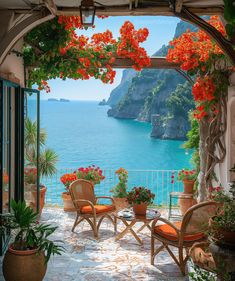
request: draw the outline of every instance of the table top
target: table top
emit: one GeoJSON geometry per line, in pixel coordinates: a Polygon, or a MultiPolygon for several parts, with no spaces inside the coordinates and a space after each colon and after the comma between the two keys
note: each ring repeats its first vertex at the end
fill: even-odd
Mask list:
{"type": "Polygon", "coordinates": [[[154,209],[148,209],[146,215],[135,215],[135,214],[132,209],[133,208],[127,208],[120,211],[116,214],[116,217],[122,220],[131,221],[135,220],[138,221],[150,221],[156,219],[154,218],[158,218],[161,216],[160,212],[154,209]]]}

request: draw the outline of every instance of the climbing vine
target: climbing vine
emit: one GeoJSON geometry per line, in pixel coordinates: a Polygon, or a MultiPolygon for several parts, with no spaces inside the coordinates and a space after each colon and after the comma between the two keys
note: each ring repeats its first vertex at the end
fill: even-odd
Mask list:
{"type": "Polygon", "coordinates": [[[116,57],[129,58],[133,63],[134,70],[140,70],[150,64],[150,59],[145,49],[140,46],[147,38],[149,33],[147,28],[141,28],[136,30],[130,21],[126,21],[122,26],[120,30],[120,35],[117,39],[113,38],[112,32],[108,30],[102,33],[94,33],[90,38],[86,36],[77,34],[76,29],[83,29],[79,17],[72,16],[70,17],[60,16],[39,26],[28,33],[25,38],[25,45],[23,51],[25,65],[28,70],[28,87],[36,83],[41,91],[43,89],[49,92],[50,88],[47,81],[51,79],[60,78],[65,80],[66,78],[86,80],[92,78],[99,79],[104,83],[112,83],[116,73],[112,67],[116,57]]]}
{"type": "MultiPolygon", "coordinates": [[[[199,30],[195,32],[188,31],[172,41],[167,56],[167,60],[171,62],[179,63],[182,70],[187,71],[189,75],[196,78],[192,91],[196,107],[193,113],[194,118],[199,122],[199,130],[200,134],[199,147],[200,164],[199,183],[199,200],[205,200],[207,196],[207,188],[212,185],[215,166],[223,161],[226,153],[224,137],[226,128],[226,113],[227,95],[229,80],[229,75],[232,69],[228,64],[222,50],[211,39],[204,31],[199,30]]],[[[226,37],[226,32],[224,27],[217,16],[213,16],[207,21],[226,37]]]]}

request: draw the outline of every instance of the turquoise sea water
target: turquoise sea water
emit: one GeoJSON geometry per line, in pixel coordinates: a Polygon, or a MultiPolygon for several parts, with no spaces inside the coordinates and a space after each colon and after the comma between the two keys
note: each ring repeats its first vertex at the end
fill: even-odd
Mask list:
{"type": "Polygon", "coordinates": [[[158,169],[162,170],[177,169],[183,168],[189,165],[191,154],[186,152],[182,147],[183,141],[161,140],[150,138],[151,124],[138,122],[133,120],[122,120],[109,117],[107,115],[108,106],[99,106],[97,102],[71,101],[73,102],[57,102],[41,101],[41,127],[46,129],[48,136],[47,144],[57,152],[59,156],[58,168],[74,168],[94,164],[99,166],[104,169],[115,169],[122,167],[129,169],[137,169],[146,170],[158,169]]]}
{"type": "Polygon", "coordinates": [[[169,192],[173,190],[181,190],[181,185],[176,182],[172,185],[171,182],[172,171],[188,167],[191,156],[191,151],[187,152],[182,147],[183,141],[163,140],[154,139],[150,137],[151,128],[151,124],[138,122],[133,120],[122,120],[109,117],[107,115],[108,106],[99,106],[97,102],[72,101],[70,102],[57,102],[41,101],[41,127],[46,129],[48,135],[47,146],[54,149],[57,153],[59,157],[59,161],[57,165],[58,173],[53,178],[45,180],[48,188],[47,197],[48,202],[62,204],[60,193],[65,189],[60,182],[59,178],[64,172],[72,171],[81,166],[96,165],[104,170],[106,179],[100,185],[96,186],[96,191],[97,195],[110,195],[110,190],[117,182],[117,178],[114,173],[119,167],[123,167],[129,171],[129,180],[128,185],[129,189],[134,186],[146,186],[153,190],[156,195],[154,203],[159,204],[167,204],[169,197],[169,192]],[[171,170],[167,172],[156,172],[152,170],[171,170]]]}

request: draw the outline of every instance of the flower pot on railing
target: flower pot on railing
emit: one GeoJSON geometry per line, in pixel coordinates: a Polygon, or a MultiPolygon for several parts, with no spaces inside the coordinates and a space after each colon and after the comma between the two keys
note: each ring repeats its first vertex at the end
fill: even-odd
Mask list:
{"type": "Polygon", "coordinates": [[[64,211],[67,212],[73,212],[77,210],[75,208],[73,202],[69,193],[63,192],[62,195],[62,197],[64,205],[64,211]]]}
{"type": "Polygon", "coordinates": [[[184,193],[189,194],[193,193],[194,186],[195,180],[183,180],[184,192],[184,193]]]}

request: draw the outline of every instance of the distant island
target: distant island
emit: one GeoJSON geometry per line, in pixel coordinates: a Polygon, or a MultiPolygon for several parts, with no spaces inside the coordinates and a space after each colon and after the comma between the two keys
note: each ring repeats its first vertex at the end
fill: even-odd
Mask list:
{"type": "Polygon", "coordinates": [[[62,99],[50,98],[49,97],[48,101],[62,102],[70,102],[70,100],[61,98],[62,99]]]}
{"type": "Polygon", "coordinates": [[[98,103],[100,104],[98,105],[104,106],[102,105],[107,105],[107,103],[105,99],[104,99],[98,103]]]}

